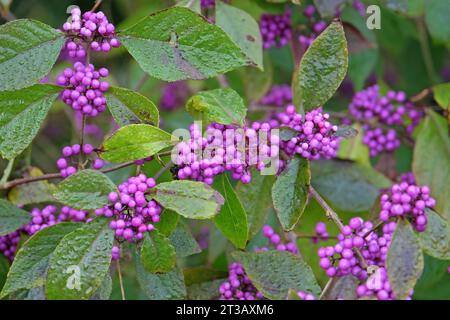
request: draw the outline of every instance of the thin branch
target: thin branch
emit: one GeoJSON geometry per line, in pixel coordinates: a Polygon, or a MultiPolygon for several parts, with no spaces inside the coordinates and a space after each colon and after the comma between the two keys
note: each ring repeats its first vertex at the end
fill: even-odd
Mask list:
{"type": "Polygon", "coordinates": [[[15,160],[14,158],[10,160],[9,161],[6,168],[5,169],[2,177],[0,181],[0,183],[6,183],[9,178],[10,175],[13,167],[14,161],[15,160]]]}
{"type": "MultiPolygon", "coordinates": [[[[334,222],[338,227],[340,231],[342,231],[344,227],[344,225],[338,215],[328,204],[312,186],[310,186],[310,193],[324,210],[328,218],[334,222]]],[[[354,247],[354,251],[358,257],[360,261],[363,268],[367,269],[368,265],[361,253],[359,249],[355,248],[354,247]]]]}
{"type": "Polygon", "coordinates": [[[226,88],[229,87],[229,84],[226,78],[223,74],[221,74],[217,76],[217,79],[219,83],[222,88],[226,88]]]}
{"type": "Polygon", "coordinates": [[[119,281],[120,288],[122,299],[122,300],[126,300],[122,277],[121,268],[119,260],[116,260],[116,265],[119,281]]]}
{"type": "MultiPolygon", "coordinates": [[[[84,139],[84,135],[86,123],[86,116],[84,113],[82,116],[82,120],[80,132],[80,149],[83,150],[84,139]]],[[[80,152],[79,157],[78,169],[83,168],[84,168],[83,163],[83,152],[80,152]]]]}
{"type": "Polygon", "coordinates": [[[423,99],[429,95],[432,91],[432,89],[430,88],[426,88],[417,94],[413,96],[409,99],[411,102],[415,103],[423,99]]]}
{"type": "Polygon", "coordinates": [[[333,279],[335,278],[330,278],[326,284],[320,295],[319,300],[324,300],[324,298],[327,294],[330,289],[331,289],[333,283],[333,279]]]}
{"type": "Polygon", "coordinates": [[[95,4],[94,5],[90,11],[90,12],[94,12],[102,3],[103,0],[96,0],[95,4]]]}
{"type": "Polygon", "coordinates": [[[155,174],[154,179],[156,180],[160,177],[173,165],[172,161],[169,161],[168,163],[155,174]]]}
{"type": "Polygon", "coordinates": [[[134,88],[134,91],[140,91],[149,78],[149,76],[146,72],[139,80],[134,88]]]}
{"type": "Polygon", "coordinates": [[[372,229],[365,233],[362,237],[364,239],[373,232],[375,231],[385,223],[384,221],[381,221],[377,223],[372,229]]]}

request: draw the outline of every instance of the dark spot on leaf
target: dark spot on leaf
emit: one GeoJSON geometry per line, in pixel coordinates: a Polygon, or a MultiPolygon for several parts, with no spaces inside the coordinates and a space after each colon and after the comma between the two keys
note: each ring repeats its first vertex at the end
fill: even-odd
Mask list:
{"type": "Polygon", "coordinates": [[[248,41],[254,42],[256,39],[251,35],[247,35],[247,37],[246,37],[248,41]]]}

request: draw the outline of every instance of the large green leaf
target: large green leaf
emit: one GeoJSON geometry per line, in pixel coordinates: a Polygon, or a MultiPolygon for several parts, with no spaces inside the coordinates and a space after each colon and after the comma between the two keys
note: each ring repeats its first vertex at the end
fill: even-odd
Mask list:
{"type": "Polygon", "coordinates": [[[413,299],[420,300],[436,300],[440,299],[445,300],[450,300],[450,284],[448,280],[449,275],[446,271],[450,263],[450,260],[439,260],[425,254],[424,265],[424,270],[414,289],[413,299]]]}
{"type": "Polygon", "coordinates": [[[31,214],[23,210],[16,207],[15,205],[8,201],[0,198],[0,236],[13,232],[20,228],[31,221],[31,214]]]}
{"type": "Polygon", "coordinates": [[[50,259],[50,265],[47,278],[46,287],[46,295],[48,299],[87,299],[94,294],[101,285],[109,269],[111,261],[111,252],[114,238],[114,234],[108,225],[109,219],[98,218],[66,235],[59,243],[50,259]]]}
{"type": "MultiPolygon", "coordinates": [[[[41,125],[54,101],[62,88],[51,85],[37,84],[30,87],[15,91],[0,91],[0,155],[7,159],[13,159],[23,151],[31,142],[37,134],[41,125]]],[[[0,31],[0,39],[2,35],[0,31]]]]}
{"type": "Polygon", "coordinates": [[[273,204],[280,222],[284,230],[292,230],[295,226],[300,218],[305,208],[308,199],[311,173],[310,175],[309,161],[300,157],[294,157],[288,164],[285,170],[280,174],[272,188],[272,194],[273,204]]]}
{"type": "Polygon", "coordinates": [[[168,239],[162,234],[158,230],[154,230],[150,235],[146,234],[141,250],[141,261],[143,266],[148,272],[157,273],[163,273],[171,271],[174,267],[176,262],[176,257],[175,250],[168,239]]]}
{"type": "Polygon", "coordinates": [[[200,253],[201,249],[199,245],[192,234],[188,226],[181,220],[177,225],[175,229],[168,238],[175,249],[177,258],[183,258],[195,254],[200,253]]]}
{"type": "Polygon", "coordinates": [[[389,187],[391,183],[388,179],[369,166],[362,165],[347,161],[315,161],[311,163],[312,179],[312,184],[316,190],[334,206],[344,211],[357,212],[369,210],[375,203],[378,197],[380,189],[389,187]]]}
{"type": "MultiPolygon", "coordinates": [[[[52,194],[55,189],[55,185],[51,184],[47,181],[36,181],[31,183],[19,185],[11,189],[8,195],[8,199],[13,203],[18,206],[20,206],[37,203],[50,202],[54,201],[52,194]]],[[[30,177],[35,177],[43,175],[43,172],[39,168],[35,167],[30,167],[28,170],[30,177]]]]}
{"type": "Polygon", "coordinates": [[[141,123],[152,124],[158,127],[159,123],[159,112],[155,104],[146,97],[137,92],[124,88],[114,87],[110,87],[108,91],[105,94],[107,101],[107,105],[116,122],[121,126],[132,124],[139,124],[141,123]]]}
{"type": "Polygon", "coordinates": [[[160,220],[158,223],[158,230],[163,234],[167,236],[168,236],[174,231],[177,226],[180,216],[176,212],[169,210],[165,209],[160,216],[160,220]]]}
{"type": "Polygon", "coordinates": [[[332,97],[344,78],[347,71],[348,61],[348,56],[347,45],[343,28],[340,22],[334,21],[318,36],[304,54],[294,78],[293,83],[294,101],[298,110],[304,112],[319,107],[332,97]]]}
{"type": "Polygon", "coordinates": [[[192,113],[201,113],[206,123],[216,122],[223,124],[234,124],[243,125],[244,123],[247,110],[241,97],[231,88],[221,88],[212,90],[199,92],[188,100],[186,104],[186,109],[192,113]]]}
{"type": "Polygon", "coordinates": [[[183,180],[178,181],[164,182],[157,185],[156,190],[156,194],[151,195],[154,199],[160,203],[164,208],[172,210],[187,218],[194,219],[207,219],[211,218],[219,213],[220,209],[224,202],[223,197],[216,191],[202,182],[183,180]]]}
{"type": "Polygon", "coordinates": [[[112,292],[112,280],[111,276],[108,272],[103,280],[101,285],[94,294],[90,298],[90,300],[109,300],[110,297],[112,292]]]}
{"type": "Polygon", "coordinates": [[[179,267],[175,267],[172,271],[160,274],[147,272],[143,266],[140,257],[136,255],[135,257],[136,273],[137,279],[143,291],[150,300],[178,300],[183,299],[186,295],[186,288],[184,282],[184,277],[182,272],[179,267]]]}
{"type": "Polygon", "coordinates": [[[236,188],[236,192],[245,210],[247,217],[248,229],[249,227],[248,236],[250,240],[253,236],[259,232],[264,224],[269,210],[272,205],[272,197],[271,193],[273,184],[275,180],[275,175],[262,175],[256,170],[252,172],[252,181],[248,184],[239,183],[236,188]]]}
{"type": "Polygon", "coordinates": [[[248,13],[240,9],[227,4],[221,1],[216,1],[216,8],[215,19],[216,25],[223,29],[230,37],[241,49],[252,62],[261,69],[263,68],[262,41],[259,25],[248,13]]]}
{"type": "Polygon", "coordinates": [[[119,38],[130,53],[137,61],[144,71],[157,78],[167,81],[173,81],[187,79],[202,79],[209,78],[242,66],[253,64],[223,30],[207,21],[200,15],[184,7],[174,7],[149,15],[133,26],[121,32],[119,38]]]}
{"type": "Polygon", "coordinates": [[[359,280],[352,275],[345,275],[347,276],[334,277],[330,279],[331,282],[329,286],[329,289],[323,297],[322,300],[357,300],[356,290],[359,284],[359,280]]]}
{"type": "Polygon", "coordinates": [[[436,258],[444,260],[450,260],[450,226],[449,222],[444,219],[431,209],[426,208],[427,224],[426,228],[424,232],[419,233],[419,237],[422,247],[427,254],[436,258]]]}
{"type": "Polygon", "coordinates": [[[248,237],[248,229],[246,212],[240,200],[237,196],[226,174],[223,174],[221,178],[216,180],[217,181],[214,185],[217,190],[225,197],[225,203],[222,207],[219,214],[214,218],[214,222],[217,228],[238,248],[245,249],[248,237]]]}
{"type": "Polygon", "coordinates": [[[406,220],[401,219],[397,222],[397,226],[389,247],[386,265],[389,281],[396,298],[400,300],[406,299],[414,287],[422,272],[424,264],[422,249],[416,235],[415,235],[411,226],[406,220]]]}
{"type": "Polygon", "coordinates": [[[112,162],[123,162],[142,159],[151,156],[164,149],[169,147],[175,143],[174,137],[170,134],[156,127],[145,124],[131,124],[118,129],[113,135],[105,140],[103,144],[101,156],[106,160],[112,162]]]}
{"type": "Polygon", "coordinates": [[[13,293],[19,290],[26,289],[30,289],[42,286],[45,284],[46,277],[50,259],[55,249],[63,237],[69,233],[80,227],[80,224],[74,223],[60,223],[46,228],[40,231],[27,240],[17,253],[13,263],[8,274],[8,278],[2,291],[1,296],[5,296],[13,293]]]}
{"type": "Polygon", "coordinates": [[[448,46],[450,46],[450,26],[448,23],[448,17],[450,10],[450,1],[434,0],[427,0],[425,7],[425,21],[429,31],[432,37],[437,40],[444,43],[448,46]]]}
{"type": "Polygon", "coordinates": [[[444,118],[433,112],[430,112],[417,135],[413,158],[413,171],[419,185],[428,185],[431,191],[431,195],[436,199],[436,211],[441,214],[450,222],[450,189],[448,186],[450,179],[450,139],[448,133],[448,125],[444,118]]]}
{"type": "Polygon", "coordinates": [[[446,109],[450,108],[450,83],[444,83],[436,85],[432,88],[434,96],[434,98],[440,107],[441,107],[446,110],[446,109]]]}
{"type": "Polygon", "coordinates": [[[113,182],[104,174],[96,170],[87,169],[78,172],[59,183],[54,193],[54,197],[60,202],[73,208],[87,210],[100,208],[108,203],[108,194],[117,190],[113,182]]]}
{"type": "Polygon", "coordinates": [[[47,25],[38,21],[26,19],[19,19],[0,26],[0,91],[19,89],[29,86],[37,82],[47,75],[58,57],[65,40],[63,33],[54,29],[47,25]]]}
{"type": "Polygon", "coordinates": [[[321,288],[317,283],[311,268],[299,257],[285,251],[270,250],[270,251],[250,253],[242,252],[234,252],[233,257],[238,261],[242,263],[247,274],[257,289],[262,292],[265,297],[271,299],[286,299],[289,289],[307,292],[317,296],[320,294],[321,288]]]}

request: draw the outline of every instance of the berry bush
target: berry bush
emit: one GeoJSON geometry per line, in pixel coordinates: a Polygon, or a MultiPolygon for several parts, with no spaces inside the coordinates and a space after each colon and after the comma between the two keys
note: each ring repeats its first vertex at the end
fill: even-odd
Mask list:
{"type": "Polygon", "coordinates": [[[326,1],[212,0],[148,1],[140,0],[44,1],[0,0],[0,277],[0,299],[70,299],[353,300],[450,299],[450,93],[449,28],[450,2],[441,0],[415,1],[326,1]]]}

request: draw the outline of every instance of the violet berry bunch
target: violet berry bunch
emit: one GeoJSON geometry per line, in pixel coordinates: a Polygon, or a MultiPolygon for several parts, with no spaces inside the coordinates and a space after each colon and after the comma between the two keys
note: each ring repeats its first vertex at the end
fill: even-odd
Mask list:
{"type": "Polygon", "coordinates": [[[292,90],[290,86],[288,85],[274,85],[267,94],[260,99],[260,103],[263,105],[268,106],[272,106],[285,107],[290,104],[292,104],[292,90]]]}
{"type": "MultiPolygon", "coordinates": [[[[109,226],[114,231],[116,239],[119,243],[125,241],[132,243],[141,241],[144,237],[145,233],[154,230],[154,225],[160,221],[161,207],[156,201],[149,199],[149,195],[156,184],[155,180],[143,174],[129,178],[118,186],[118,192],[111,192],[108,196],[109,204],[94,211],[97,216],[103,216],[111,219],[109,226]]],[[[120,252],[113,248],[113,257],[120,257],[120,252]]]]}
{"type": "MultiPolygon", "coordinates": [[[[63,178],[69,177],[77,172],[77,162],[79,160],[74,157],[79,157],[80,155],[89,156],[93,154],[94,148],[91,144],[83,144],[82,148],[79,144],[75,144],[71,146],[67,146],[62,149],[62,157],[57,160],[56,164],[63,178]]],[[[91,161],[92,169],[100,170],[104,165],[104,161],[101,159],[96,157],[91,161]]]]}
{"type": "Polygon", "coordinates": [[[380,93],[378,85],[373,85],[355,94],[349,106],[349,112],[353,119],[363,124],[364,133],[363,142],[369,147],[370,155],[374,156],[382,152],[392,152],[400,146],[400,140],[398,136],[398,131],[402,131],[411,136],[413,129],[417,126],[424,115],[412,102],[408,101],[405,93],[401,91],[397,92],[390,90],[385,96],[380,93]]]}
{"type": "Polygon", "coordinates": [[[21,230],[17,230],[2,236],[0,236],[0,253],[11,262],[14,260],[15,255],[19,242],[20,244],[21,234],[21,230]]]}
{"type": "Polygon", "coordinates": [[[319,34],[327,27],[327,23],[322,19],[318,18],[317,11],[314,5],[311,4],[306,6],[303,11],[303,16],[307,19],[308,23],[306,24],[307,30],[303,31],[301,35],[297,38],[303,50],[306,50],[312,43],[319,34]]]}
{"type": "Polygon", "coordinates": [[[115,35],[115,26],[109,22],[106,16],[102,11],[94,12],[88,11],[82,14],[80,9],[77,7],[73,7],[71,11],[71,16],[63,26],[63,30],[66,32],[68,40],[65,45],[70,57],[75,58],[82,58],[86,56],[86,50],[85,45],[89,46],[89,49],[99,52],[109,52],[113,48],[117,48],[120,46],[120,42],[115,35]]]}
{"type": "Polygon", "coordinates": [[[304,158],[311,160],[317,160],[321,158],[330,159],[336,156],[337,151],[339,147],[340,138],[336,134],[338,127],[329,122],[329,114],[323,113],[320,108],[310,111],[304,116],[296,112],[294,105],[289,105],[284,112],[280,113],[276,116],[280,126],[286,126],[291,128],[299,133],[297,136],[293,137],[287,141],[280,141],[280,147],[287,155],[291,156],[297,154],[304,158]]]}
{"type": "Polygon", "coordinates": [[[220,300],[260,300],[264,298],[263,294],[257,290],[250,279],[247,275],[242,265],[238,262],[234,262],[229,265],[228,269],[229,275],[227,280],[220,285],[219,290],[220,296],[220,300]]]}
{"type": "Polygon", "coordinates": [[[279,48],[287,45],[291,39],[292,35],[291,15],[291,11],[287,10],[285,13],[280,15],[264,14],[261,16],[260,25],[260,29],[262,37],[263,43],[263,49],[269,49],[275,47],[279,48]]]}
{"type": "MultiPolygon", "coordinates": [[[[263,226],[262,231],[263,235],[268,239],[269,239],[270,243],[276,250],[281,251],[287,251],[295,255],[299,253],[298,246],[294,243],[296,242],[291,242],[283,243],[283,242],[279,234],[277,234],[271,226],[267,225],[263,226]]],[[[266,247],[267,248],[261,248],[257,250],[262,250],[266,251],[270,249],[266,247]]]]}
{"type": "Polygon", "coordinates": [[[75,62],[73,68],[66,68],[62,74],[57,77],[57,84],[65,87],[61,94],[62,101],[73,108],[73,110],[81,112],[83,115],[87,116],[94,117],[106,110],[106,99],[103,93],[108,90],[109,86],[108,82],[100,80],[103,77],[107,77],[109,73],[106,68],[101,68],[97,71],[92,64],[87,65],[87,66],[80,62],[75,62]]]}
{"type": "Polygon", "coordinates": [[[379,219],[382,221],[388,221],[393,218],[404,217],[410,221],[416,231],[421,232],[425,231],[427,223],[426,208],[434,208],[436,202],[435,199],[430,196],[430,190],[428,186],[418,186],[411,175],[409,175],[404,177],[404,181],[393,185],[386,193],[382,194],[380,202],[381,208],[379,219]]]}

